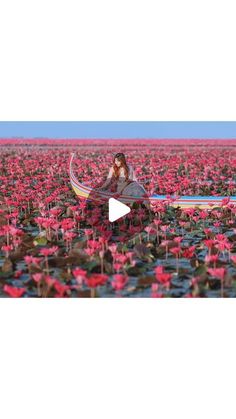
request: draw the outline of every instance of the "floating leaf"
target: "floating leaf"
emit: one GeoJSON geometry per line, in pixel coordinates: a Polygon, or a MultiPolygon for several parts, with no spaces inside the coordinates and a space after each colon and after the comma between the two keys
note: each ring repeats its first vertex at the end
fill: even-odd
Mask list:
{"type": "Polygon", "coordinates": [[[48,241],[47,241],[46,237],[37,237],[39,238],[35,238],[33,242],[34,245],[37,246],[42,246],[46,245],[48,241]]]}

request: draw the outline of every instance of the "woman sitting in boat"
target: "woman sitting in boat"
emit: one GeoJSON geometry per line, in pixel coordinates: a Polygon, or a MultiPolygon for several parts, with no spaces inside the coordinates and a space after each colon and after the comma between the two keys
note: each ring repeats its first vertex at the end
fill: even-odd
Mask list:
{"type": "Polygon", "coordinates": [[[117,153],[113,159],[113,164],[109,171],[107,178],[103,185],[98,189],[101,190],[113,192],[119,195],[126,195],[140,197],[148,195],[143,186],[138,183],[134,170],[132,166],[127,164],[126,159],[124,153],[117,153]]]}

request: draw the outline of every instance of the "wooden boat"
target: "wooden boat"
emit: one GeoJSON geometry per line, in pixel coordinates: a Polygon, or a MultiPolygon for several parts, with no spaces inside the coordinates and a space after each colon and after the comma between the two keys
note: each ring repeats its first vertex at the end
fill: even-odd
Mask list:
{"type": "MultiPolygon", "coordinates": [[[[236,205],[236,196],[190,196],[158,195],[154,195],[146,198],[142,197],[143,198],[123,194],[118,199],[125,203],[136,202],[140,200],[147,200],[154,204],[160,202],[165,202],[172,206],[176,207],[187,208],[195,207],[206,208],[212,208],[217,206],[221,206],[222,200],[228,198],[230,204],[236,205]]],[[[69,171],[70,181],[75,194],[81,198],[102,201],[107,201],[111,197],[116,197],[116,194],[111,193],[102,191],[97,191],[94,189],[81,183],[76,177],[74,173],[72,164],[75,153],[71,153],[70,161],[69,166],[69,171]]]]}

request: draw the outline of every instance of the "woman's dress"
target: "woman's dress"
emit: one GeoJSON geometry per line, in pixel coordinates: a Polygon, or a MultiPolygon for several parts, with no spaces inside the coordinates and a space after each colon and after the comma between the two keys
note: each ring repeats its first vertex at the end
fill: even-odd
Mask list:
{"type": "MultiPolygon", "coordinates": [[[[129,172],[128,180],[127,181],[125,176],[124,169],[125,168],[121,168],[120,171],[119,178],[114,180],[111,184],[115,185],[115,191],[113,191],[117,194],[133,196],[138,197],[142,197],[147,195],[147,193],[145,189],[142,185],[138,183],[134,170],[132,166],[128,166],[129,172]]],[[[113,173],[113,169],[111,166],[111,168],[108,175],[108,179],[114,179],[113,173]]]]}

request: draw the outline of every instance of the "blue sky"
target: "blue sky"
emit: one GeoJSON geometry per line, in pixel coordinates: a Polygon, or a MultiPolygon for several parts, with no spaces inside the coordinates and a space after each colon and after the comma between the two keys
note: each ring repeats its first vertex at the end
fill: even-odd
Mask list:
{"type": "Polygon", "coordinates": [[[115,122],[97,121],[86,122],[84,121],[31,121],[0,122],[0,138],[22,137],[27,138],[39,137],[54,138],[101,138],[105,139],[116,138],[171,138],[175,139],[180,138],[215,138],[236,138],[236,121],[224,122],[219,121],[215,122],[208,121],[196,122],[187,121],[189,122],[177,121],[179,122],[141,121],[136,122],[128,121],[115,122]]]}

